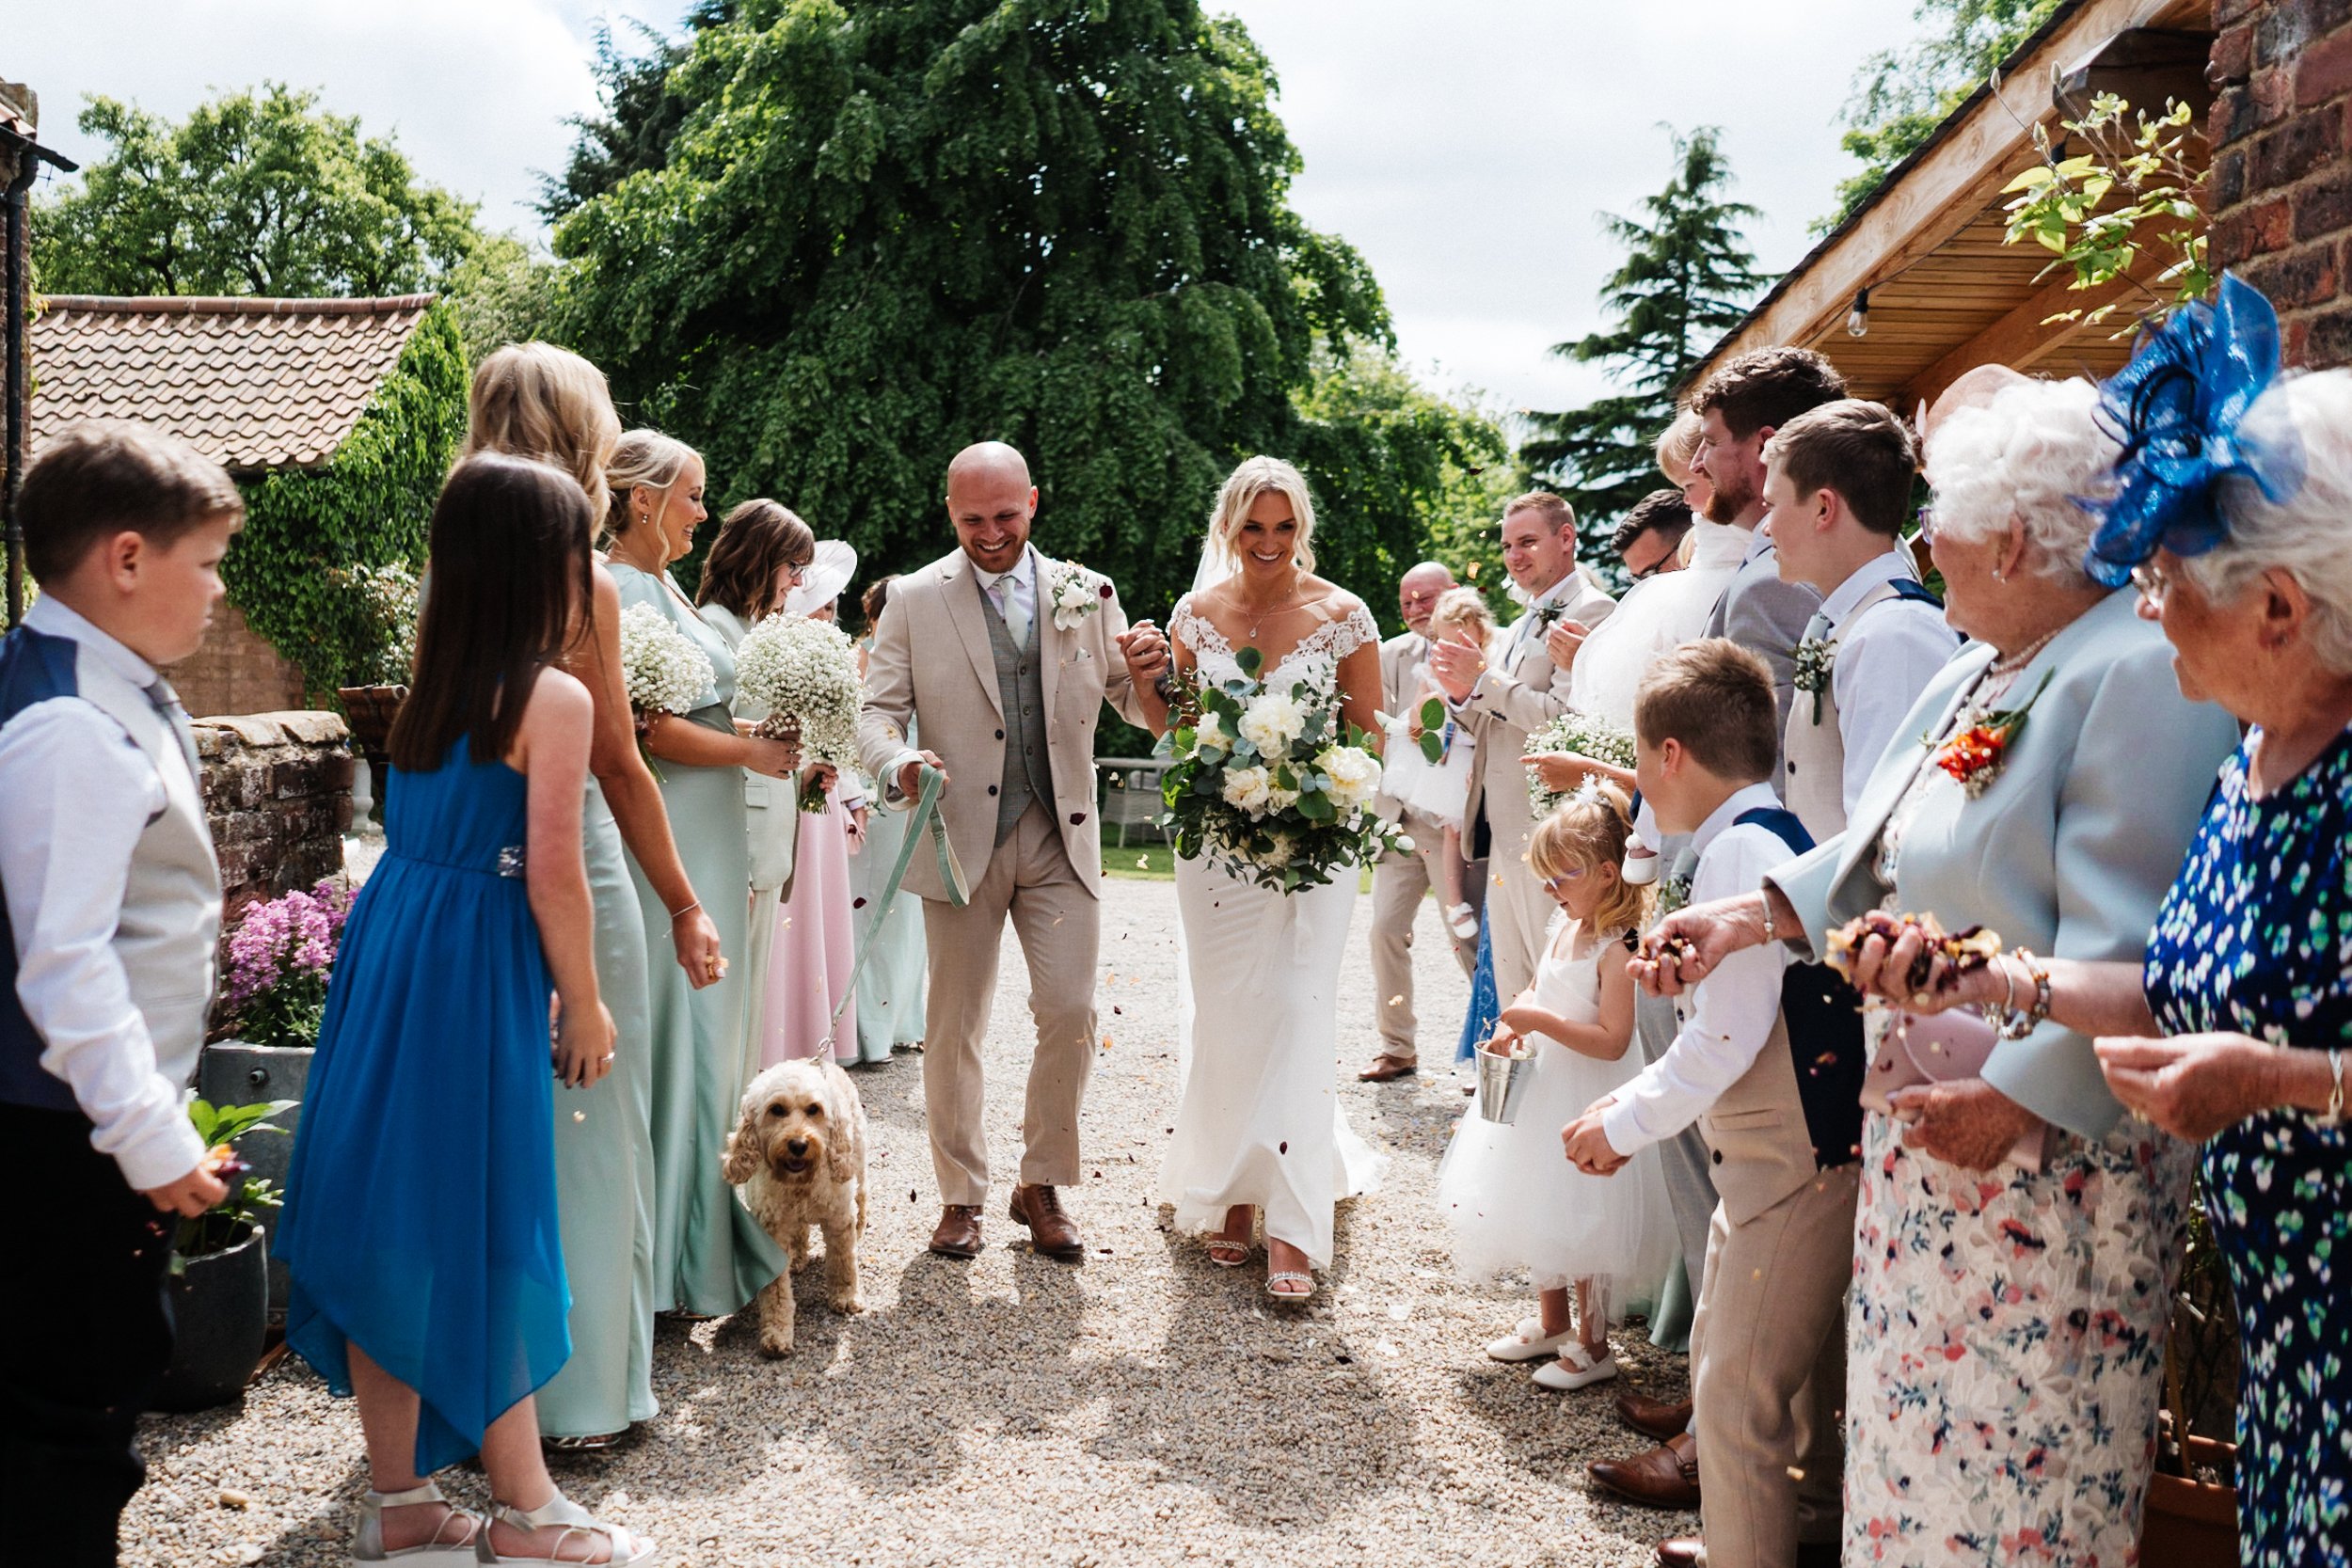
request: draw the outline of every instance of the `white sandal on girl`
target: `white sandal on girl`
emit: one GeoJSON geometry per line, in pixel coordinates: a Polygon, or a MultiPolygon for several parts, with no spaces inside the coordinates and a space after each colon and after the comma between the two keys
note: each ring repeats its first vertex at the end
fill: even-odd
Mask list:
{"type": "Polygon", "coordinates": [[[1454,935],[1465,940],[1473,940],[1479,936],[1479,922],[1477,914],[1469,903],[1461,902],[1449,907],[1444,912],[1447,923],[1454,935]]]}
{"type": "Polygon", "coordinates": [[[1485,1350],[1488,1357],[1505,1363],[1526,1362],[1552,1356],[1561,1347],[1573,1339],[1573,1328],[1567,1328],[1555,1335],[1544,1335],[1539,1317],[1531,1317],[1521,1321],[1511,1334],[1489,1343],[1485,1350]]]}
{"type": "Polygon", "coordinates": [[[1571,1342],[1561,1346],[1556,1358],[1534,1371],[1532,1380],[1537,1386],[1556,1391],[1570,1391],[1615,1378],[1619,1370],[1613,1355],[1605,1350],[1597,1357],[1580,1342],[1571,1342]]]}
{"type": "Polygon", "coordinates": [[[428,1481],[419,1486],[389,1495],[372,1490],[361,1498],[359,1522],[353,1541],[352,1560],[356,1568],[373,1568],[379,1564],[399,1563],[421,1568],[452,1568],[477,1563],[477,1541],[487,1529],[479,1516],[452,1507],[429,1541],[395,1550],[385,1547],[382,1516],[384,1509],[448,1502],[436,1484],[428,1481]],[[462,1527],[462,1533],[454,1540],[448,1539],[453,1523],[462,1527]]]}
{"type": "Polygon", "coordinates": [[[478,1561],[483,1564],[518,1564],[540,1568],[549,1563],[580,1562],[580,1558],[562,1555],[576,1537],[592,1540],[600,1536],[610,1544],[610,1568],[631,1568],[652,1561],[658,1549],[653,1542],[624,1528],[602,1521],[558,1491],[539,1509],[526,1511],[494,1501],[490,1515],[493,1524],[501,1523],[520,1532],[532,1533],[554,1526],[564,1526],[551,1555],[513,1557],[499,1554],[491,1547],[488,1528],[481,1533],[478,1561]]]}

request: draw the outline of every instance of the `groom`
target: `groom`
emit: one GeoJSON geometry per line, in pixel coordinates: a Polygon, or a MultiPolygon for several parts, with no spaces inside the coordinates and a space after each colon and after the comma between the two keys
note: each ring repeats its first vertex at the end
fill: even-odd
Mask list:
{"type": "Polygon", "coordinates": [[[1094,993],[1099,938],[1100,843],[1092,756],[1093,735],[1104,702],[1140,727],[1145,714],[1135,695],[1167,669],[1167,645],[1148,621],[1130,629],[1109,581],[1043,556],[1028,544],[1038,496],[1023,456],[1010,446],[988,441],[963,449],[948,467],[946,505],[961,547],[896,581],[876,630],[860,727],[861,761],[894,800],[915,798],[924,762],[947,772],[940,811],[971,895],[961,910],[950,905],[934,859],[918,847],[905,885],[923,898],[930,967],[924,1077],[932,1155],[944,1207],[930,1250],[965,1259],[982,1249],[981,1210],[988,1189],[982,1054],[1005,922],[1009,917],[1027,962],[1037,1036],[1026,1087],[1023,1157],[1009,1212],[1042,1255],[1082,1262],[1085,1247],[1056,1190],[1079,1180],[1078,1115],[1098,1038],[1094,993]]]}

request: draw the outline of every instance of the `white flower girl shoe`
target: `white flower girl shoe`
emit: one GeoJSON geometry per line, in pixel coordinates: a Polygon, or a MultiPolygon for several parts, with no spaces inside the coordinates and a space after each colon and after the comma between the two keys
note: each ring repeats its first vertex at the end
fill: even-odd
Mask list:
{"type": "Polygon", "coordinates": [[[1488,1344],[1485,1353],[1492,1359],[1507,1363],[1525,1362],[1551,1356],[1573,1338],[1573,1328],[1566,1329],[1556,1335],[1544,1336],[1539,1318],[1531,1317],[1521,1321],[1512,1333],[1488,1344]]]}
{"type": "Polygon", "coordinates": [[[1537,1386],[1557,1391],[1570,1391],[1613,1379],[1617,1376],[1618,1369],[1613,1355],[1605,1352],[1597,1358],[1579,1342],[1570,1341],[1561,1345],[1555,1358],[1534,1371],[1531,1379],[1537,1386]]]}

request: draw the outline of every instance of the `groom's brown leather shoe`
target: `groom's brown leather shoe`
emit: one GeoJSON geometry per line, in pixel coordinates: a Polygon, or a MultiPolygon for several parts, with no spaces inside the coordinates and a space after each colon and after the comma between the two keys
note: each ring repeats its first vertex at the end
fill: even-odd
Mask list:
{"type": "Polygon", "coordinates": [[[930,1243],[930,1251],[940,1256],[962,1259],[974,1258],[982,1250],[981,1210],[978,1205],[950,1205],[944,1206],[942,1217],[930,1243]]]}
{"type": "Polygon", "coordinates": [[[1384,1053],[1375,1057],[1359,1075],[1359,1080],[1363,1082],[1385,1083],[1417,1073],[1417,1061],[1384,1053]]]}
{"type": "Polygon", "coordinates": [[[1057,1189],[1049,1185],[1021,1185],[1014,1188],[1009,1204],[1009,1217],[1029,1229],[1033,1250],[1059,1261],[1083,1262],[1086,1251],[1076,1225],[1061,1209],[1057,1189]]]}
{"type": "Polygon", "coordinates": [[[1635,1503],[1659,1509],[1692,1510],[1700,1506],[1695,1436],[1686,1433],[1674,1437],[1661,1447],[1623,1461],[1598,1461],[1587,1465],[1591,1478],[1611,1491],[1635,1503]]]}
{"type": "Polygon", "coordinates": [[[1689,1430],[1692,1417],[1692,1405],[1689,1400],[1671,1404],[1646,1398],[1630,1390],[1619,1392],[1615,1401],[1615,1412],[1628,1426],[1662,1443],[1689,1430]]]}

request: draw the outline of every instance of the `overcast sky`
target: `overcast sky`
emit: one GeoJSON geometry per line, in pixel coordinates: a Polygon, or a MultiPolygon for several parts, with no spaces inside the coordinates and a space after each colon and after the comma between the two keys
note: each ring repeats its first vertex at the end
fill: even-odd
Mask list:
{"type": "MultiPolygon", "coordinates": [[[[1272,60],[1281,82],[1280,111],[1306,161],[1294,201],[1311,224],[1344,236],[1367,256],[1388,295],[1405,354],[1434,386],[1480,391],[1496,409],[1567,406],[1607,389],[1597,373],[1545,353],[1600,325],[1595,293],[1618,258],[1597,230],[1597,212],[1628,212],[1669,174],[1667,124],[1722,126],[1740,197],[1764,210],[1751,236],[1768,271],[1793,264],[1851,162],[1839,150],[1837,119],[1858,62],[1911,35],[1910,5],[1900,0],[1211,0],[1212,8],[1241,15],[1272,60]]],[[[326,104],[396,138],[426,178],[483,202],[486,222],[536,235],[536,172],[560,166],[570,137],[563,119],[596,106],[588,58],[596,19],[635,15],[667,27],[682,13],[681,0],[0,0],[0,78],[27,82],[42,98],[42,140],[80,158],[95,150],[72,124],[85,94],[104,93],[176,118],[214,92],[270,78],[323,90],[326,104]]]]}

